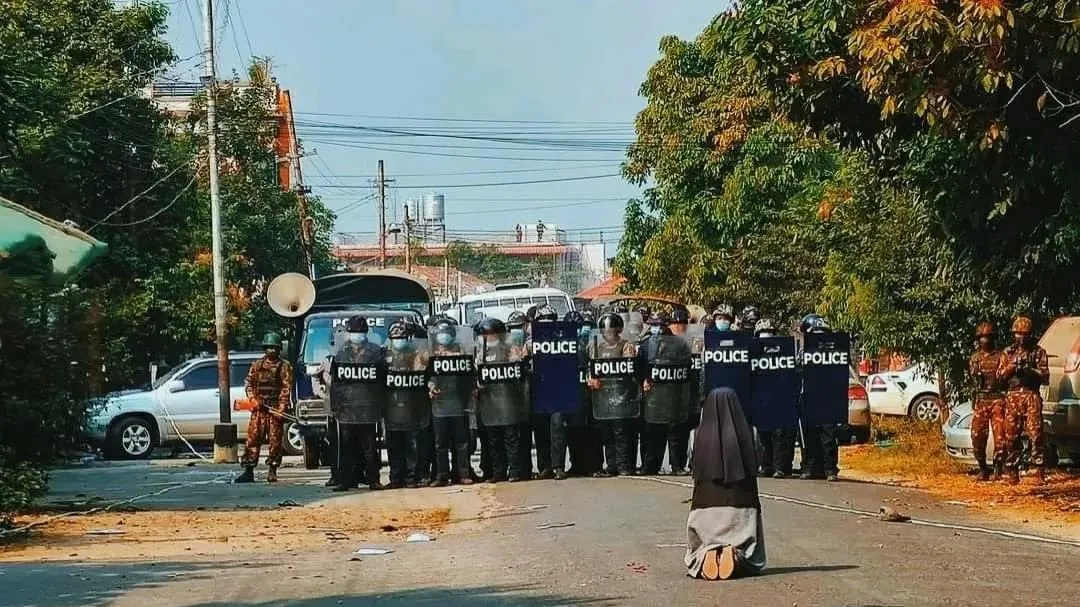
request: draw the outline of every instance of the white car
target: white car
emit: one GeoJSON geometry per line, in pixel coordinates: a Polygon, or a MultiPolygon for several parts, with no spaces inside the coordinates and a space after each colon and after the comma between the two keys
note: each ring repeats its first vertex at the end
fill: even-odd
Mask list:
{"type": "Polygon", "coordinates": [[[935,374],[927,368],[915,365],[901,371],[881,373],[870,375],[866,383],[871,413],[889,415],[908,416],[919,421],[932,422],[940,420],[942,413],[943,405],[938,388],[938,380],[935,374]]]}
{"type": "MultiPolygon", "coordinates": [[[[142,388],[111,393],[91,403],[85,430],[91,444],[102,447],[107,457],[113,459],[147,459],[156,447],[181,443],[186,440],[192,444],[213,442],[213,430],[219,419],[216,357],[204,355],[185,361],[155,380],[152,384],[142,388]]],[[[230,353],[230,402],[244,397],[244,380],[252,362],[260,357],[260,352],[230,353]]],[[[298,429],[287,423],[284,449],[287,454],[301,453],[303,442],[298,429]]],[[[250,415],[248,411],[232,411],[232,420],[237,426],[240,442],[244,440],[250,415]]]]}

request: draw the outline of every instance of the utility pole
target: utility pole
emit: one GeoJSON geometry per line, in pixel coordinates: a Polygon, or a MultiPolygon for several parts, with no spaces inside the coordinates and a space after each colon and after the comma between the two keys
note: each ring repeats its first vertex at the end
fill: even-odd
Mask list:
{"type": "Polygon", "coordinates": [[[406,206],[404,223],[405,225],[405,273],[411,273],[411,227],[412,221],[407,206],[406,206]]]}
{"type": "Polygon", "coordinates": [[[378,183],[377,181],[379,208],[378,207],[379,225],[380,269],[386,269],[386,225],[385,221],[386,201],[386,183],[384,167],[384,161],[380,159],[378,162],[378,183]]]}
{"type": "Polygon", "coordinates": [[[216,82],[213,11],[213,0],[204,0],[204,71],[203,82],[207,95],[207,145],[210,195],[211,199],[213,284],[218,376],[219,423],[214,427],[214,463],[237,463],[237,428],[231,419],[230,384],[227,315],[227,304],[224,280],[221,215],[216,134],[216,82]]]}

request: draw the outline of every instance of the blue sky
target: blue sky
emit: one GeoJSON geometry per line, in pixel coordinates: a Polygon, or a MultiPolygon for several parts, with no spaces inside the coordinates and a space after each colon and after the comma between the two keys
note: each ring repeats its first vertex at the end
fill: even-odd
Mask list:
{"type": "MultiPolygon", "coordinates": [[[[366,199],[380,157],[386,161],[387,176],[397,180],[389,195],[399,202],[433,189],[446,195],[447,230],[512,230],[515,224],[541,220],[568,230],[603,229],[605,237],[618,238],[625,200],[638,191],[618,177],[502,186],[484,184],[614,175],[624,154],[617,148],[632,138],[632,120],[645,101],[636,94],[646,72],[658,56],[658,40],[665,34],[694,37],[727,3],[686,0],[216,0],[220,75],[224,78],[247,63],[250,54],[271,56],[278,83],[291,90],[301,140],[310,156],[303,160],[304,180],[337,212],[339,232],[375,232],[377,207],[366,199]],[[533,140],[527,145],[491,142],[492,137],[533,140]],[[577,138],[582,149],[567,150],[563,142],[577,138]],[[367,130],[372,127],[396,131],[393,135],[367,130]],[[453,139],[412,135],[451,134],[453,139]]],[[[195,54],[201,34],[201,0],[172,0],[169,37],[179,58],[195,54]]]]}

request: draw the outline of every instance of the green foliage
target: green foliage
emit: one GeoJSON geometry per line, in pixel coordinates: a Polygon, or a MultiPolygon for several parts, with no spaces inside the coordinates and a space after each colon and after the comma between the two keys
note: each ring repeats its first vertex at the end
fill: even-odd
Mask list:
{"type": "MultiPolygon", "coordinates": [[[[17,497],[0,504],[0,511],[10,511],[40,491],[33,469],[46,465],[78,442],[88,398],[146,382],[150,362],[173,364],[192,353],[211,348],[213,333],[210,216],[202,99],[197,99],[186,121],[173,120],[140,93],[174,58],[163,36],[168,9],[162,2],[120,7],[109,0],[58,0],[50,3],[0,0],[0,194],[57,220],[70,219],[109,245],[109,252],[92,265],[78,283],[58,292],[0,283],[0,495],[17,497]]],[[[249,348],[262,332],[288,325],[269,311],[262,298],[267,282],[282,271],[304,271],[306,260],[300,241],[299,199],[276,183],[276,159],[271,145],[275,118],[271,111],[274,90],[264,70],[255,66],[247,88],[224,84],[219,91],[219,151],[231,345],[249,348]]],[[[332,268],[330,233],[334,215],[316,198],[307,199],[314,230],[313,260],[319,272],[332,268]]]]}
{"type": "Polygon", "coordinates": [[[708,305],[718,300],[756,304],[777,317],[788,318],[816,309],[830,315],[835,326],[858,333],[865,346],[895,348],[934,365],[956,382],[971,346],[971,327],[983,317],[1003,323],[1014,313],[1029,313],[1039,322],[1080,304],[1080,280],[1071,269],[1080,261],[1080,178],[1073,157],[1080,141],[1080,25],[1077,0],[1005,2],[937,2],[748,0],[721,14],[693,41],[663,38],[660,57],[640,89],[648,104],[636,118],[637,139],[628,152],[624,173],[636,183],[652,182],[645,199],[627,204],[625,233],[615,266],[629,281],[628,290],[659,290],[708,305]]]}
{"type": "Polygon", "coordinates": [[[450,266],[466,273],[471,274],[491,283],[502,283],[526,281],[536,284],[544,277],[552,277],[555,265],[549,261],[528,261],[500,253],[494,245],[474,246],[462,241],[455,241],[448,244],[445,255],[450,266]]]}

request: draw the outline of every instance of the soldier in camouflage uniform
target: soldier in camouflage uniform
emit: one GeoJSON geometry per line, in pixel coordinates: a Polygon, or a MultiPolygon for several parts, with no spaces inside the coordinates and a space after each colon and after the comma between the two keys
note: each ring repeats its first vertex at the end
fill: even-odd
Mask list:
{"type": "Polygon", "coordinates": [[[1036,481],[1041,483],[1045,480],[1042,405],[1040,386],[1049,383],[1049,372],[1047,355],[1044,349],[1037,345],[1032,338],[1032,320],[1022,316],[1015,319],[1012,326],[1014,343],[1005,349],[998,371],[998,379],[1009,383],[1006,398],[1006,419],[1005,430],[1008,452],[1005,464],[1008,471],[1008,482],[1016,485],[1019,481],[1019,467],[1021,456],[1020,434],[1023,429],[1029,439],[1031,450],[1030,464],[1034,468],[1036,481]]]}
{"type": "Polygon", "coordinates": [[[1000,480],[1005,462],[1006,449],[1005,430],[1005,396],[1002,383],[997,376],[997,369],[1003,365],[1004,354],[994,346],[994,326],[988,322],[980,322],[976,330],[978,348],[969,359],[969,374],[976,379],[978,386],[974,407],[974,415],[971,427],[972,444],[979,469],[979,480],[985,481],[990,479],[991,470],[986,461],[986,450],[989,433],[992,426],[995,441],[995,448],[993,462],[993,475],[995,480],[1000,480]]]}
{"type": "Polygon", "coordinates": [[[265,354],[252,364],[245,379],[245,392],[248,399],[258,399],[258,405],[251,412],[242,464],[244,471],[234,482],[245,483],[254,481],[254,471],[260,455],[262,437],[268,434],[269,443],[267,461],[268,471],[267,482],[278,482],[277,470],[281,463],[283,444],[283,420],[279,414],[286,411],[290,403],[290,394],[293,381],[293,370],[291,364],[281,358],[282,336],[274,331],[266,334],[262,342],[265,354]]]}

